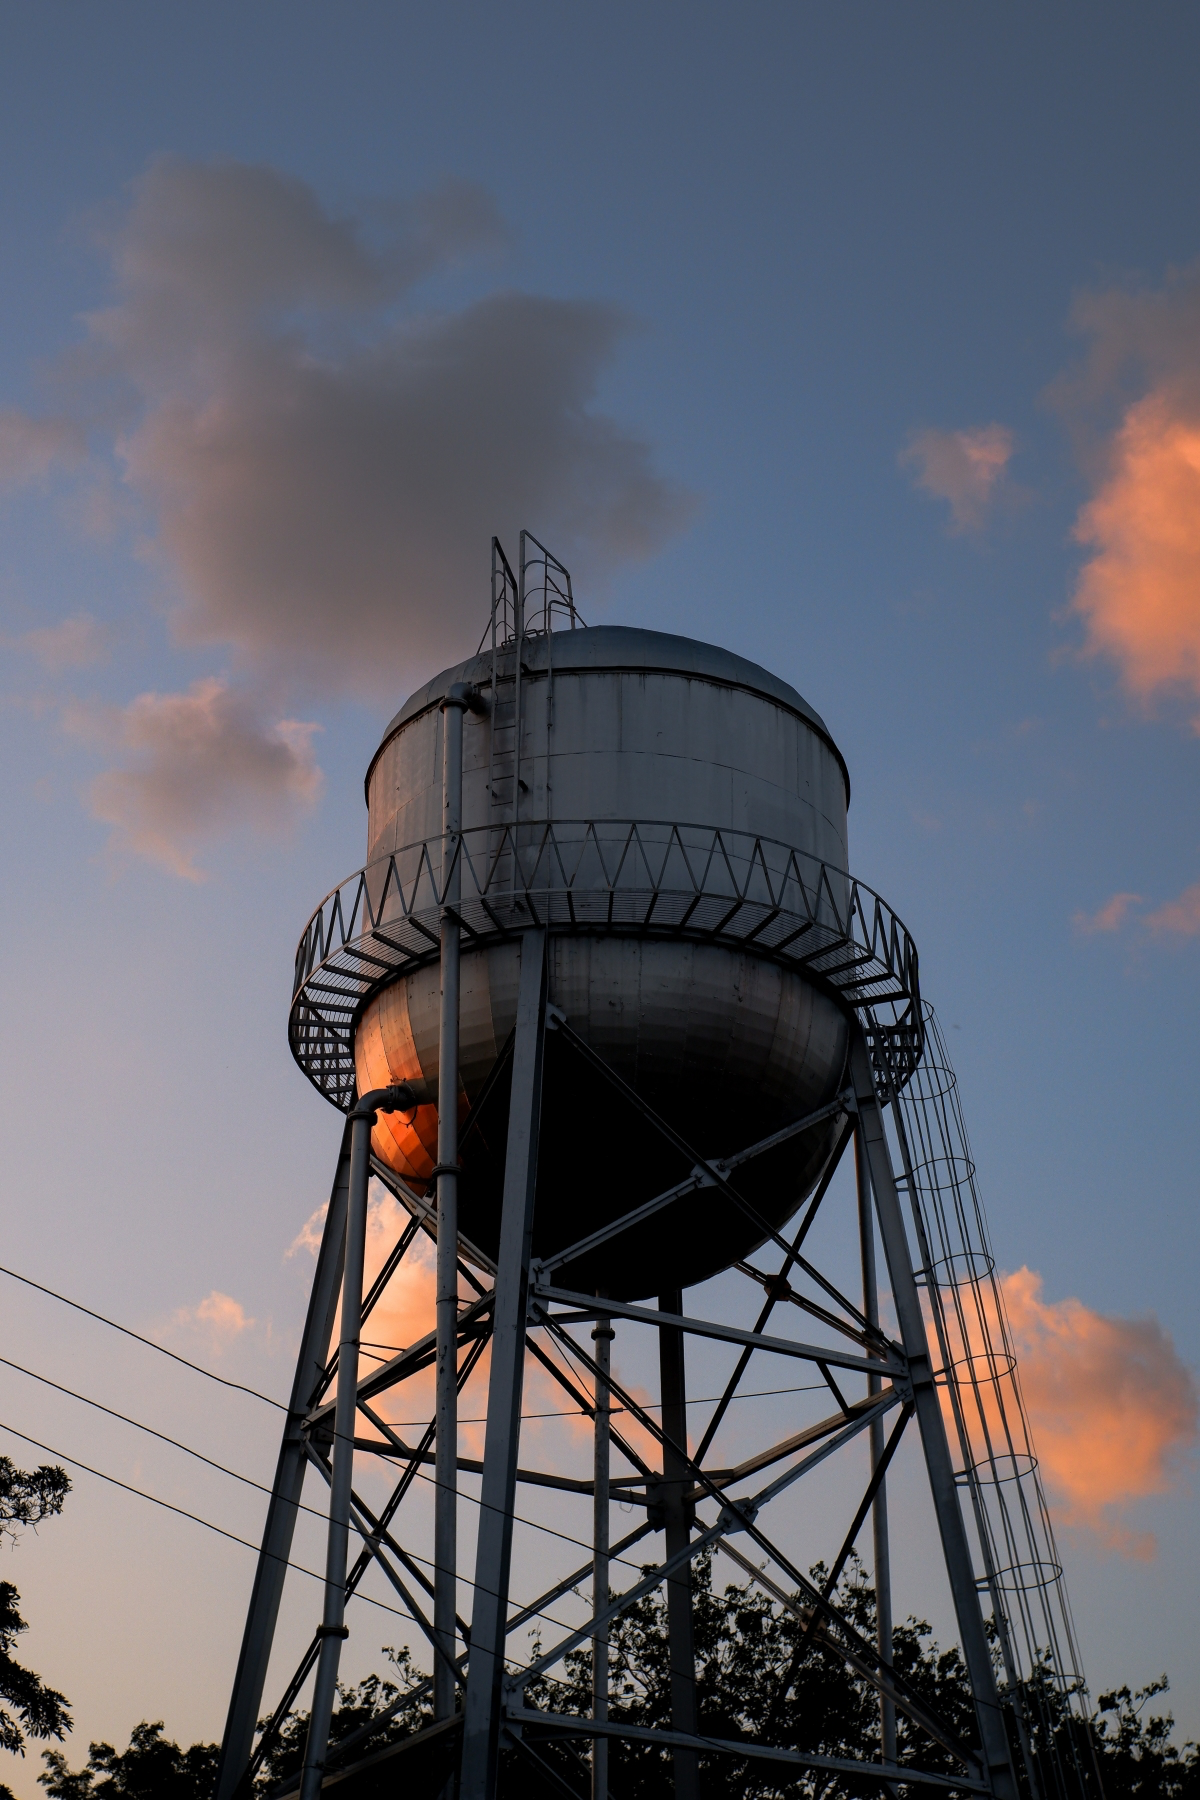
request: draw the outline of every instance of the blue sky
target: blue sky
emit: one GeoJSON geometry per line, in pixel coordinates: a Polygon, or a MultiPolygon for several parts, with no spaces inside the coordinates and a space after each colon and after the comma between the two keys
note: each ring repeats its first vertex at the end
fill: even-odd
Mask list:
{"type": "MultiPolygon", "coordinates": [[[[1180,1724],[1198,1729],[1196,1539],[1185,1385],[1200,1356],[1195,1310],[1194,1025],[1200,940],[1200,737],[1200,452],[1196,69],[1200,24],[1192,7],[369,6],[68,7],[7,10],[0,205],[0,587],[6,1008],[6,1264],[274,1393],[283,1389],[304,1295],[304,1257],[284,1255],[326,1190],[338,1124],[292,1066],[284,1034],[293,947],[311,907],[363,857],[362,774],[386,718],[438,665],[472,649],[483,619],[488,532],[531,526],[574,565],[583,616],[675,630],[731,646],[791,680],[827,720],[852,770],[851,864],[910,925],[955,1057],[1001,1267],[1032,1270],[1072,1347],[1080,1382],[1130,1382],[1114,1431],[1163,1416],[1133,1492],[1064,1534],[1069,1579],[1094,1686],[1170,1671],[1180,1724]],[[1116,1527],[1158,1547],[1139,1559],[1115,1544],[1116,1527]],[[1086,1363],[1101,1340],[1119,1364],[1086,1363]]],[[[32,1620],[28,1659],[77,1702],[77,1745],[161,1715],[184,1738],[218,1732],[248,1577],[246,1554],[81,1476],[64,1519],[23,1542],[12,1566],[32,1620]]],[[[201,1383],[9,1283],[1,1353],[264,1477],[274,1453],[250,1402],[216,1413],[201,1383]]],[[[5,1422],[252,1537],[259,1503],[7,1371],[5,1422]]],[[[32,1796],[35,1761],[2,1777],[32,1796]]]]}

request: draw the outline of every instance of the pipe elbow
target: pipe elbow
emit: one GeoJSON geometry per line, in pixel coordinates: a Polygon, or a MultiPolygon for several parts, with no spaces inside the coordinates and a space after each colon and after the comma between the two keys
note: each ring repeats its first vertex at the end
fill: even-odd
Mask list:
{"type": "Polygon", "coordinates": [[[476,714],[485,714],[489,709],[489,700],[478,687],[470,683],[455,683],[449,689],[442,703],[442,710],[452,706],[464,711],[468,710],[476,714]]]}

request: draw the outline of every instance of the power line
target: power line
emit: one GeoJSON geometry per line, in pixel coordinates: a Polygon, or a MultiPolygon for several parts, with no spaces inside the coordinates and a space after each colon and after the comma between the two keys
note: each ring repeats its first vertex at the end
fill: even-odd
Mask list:
{"type": "MultiPolygon", "coordinates": [[[[282,1403],[245,1384],[232,1381],[194,1362],[96,1311],[0,1264],[0,1274],[5,1275],[50,1297],[123,1334],[217,1383],[233,1390],[247,1394],[278,1410],[287,1411],[287,1407],[282,1403]]],[[[783,1395],[819,1390],[823,1384],[806,1384],[801,1386],[756,1391],[733,1396],[735,1400],[783,1395]]],[[[547,1419],[580,1416],[577,1409],[521,1414],[523,1420],[547,1419]]],[[[688,1398],[688,1406],[716,1403],[723,1396],[688,1398]]],[[[425,1424],[423,1420],[388,1421],[399,1427],[413,1427],[425,1424]]],[[[459,1420],[463,1424],[485,1424],[488,1420],[484,1417],[459,1420]]],[[[400,1351],[406,1348],[372,1344],[371,1347],[400,1351]]],[[[651,1411],[662,1410],[656,1403],[647,1403],[644,1410],[651,1411]]],[[[609,1409],[613,1414],[625,1412],[629,1409],[616,1407],[609,1409]]],[[[46,1379],[35,1375],[34,1379],[46,1379]]],[[[194,1456],[200,1453],[188,1451],[194,1456]]]]}
{"type": "Polygon", "coordinates": [[[223,1386],[249,1395],[278,1410],[286,1412],[288,1407],[244,1384],[233,1381],[197,1364],[86,1306],[10,1269],[0,1265],[0,1273],[53,1298],[93,1319],[98,1321],[223,1386]]]}
{"type": "MultiPolygon", "coordinates": [[[[93,1467],[54,1448],[0,1421],[0,1429],[53,1457],[135,1496],[145,1499],[159,1507],[200,1525],[212,1532],[257,1554],[273,1554],[263,1551],[261,1547],[198,1515],[93,1467]]],[[[356,1588],[354,1595],[374,1607],[410,1623],[411,1615],[374,1598],[356,1588]]],[[[290,1560],[277,1558],[273,1560],[282,1560],[287,1568],[303,1574],[323,1584],[326,1578],[322,1575],[290,1560]]],[[[563,1630],[572,1630],[571,1626],[540,1609],[533,1616],[541,1618],[563,1630]]],[[[428,1559],[414,1556],[414,1560],[421,1562],[432,1569],[436,1566],[428,1559]]],[[[477,1588],[481,1584],[470,1582],[470,1587],[477,1588]]],[[[525,1665],[515,1664],[518,1670],[525,1665]]],[[[496,1591],[482,1590],[491,1593],[496,1591]]]]}
{"type": "MultiPolygon", "coordinates": [[[[108,1406],[5,1358],[0,1357],[0,1365],[6,1366],[75,1400],[124,1423],[177,1449],[203,1463],[212,1469],[270,1496],[273,1489],[222,1464],[182,1442],[108,1406]]],[[[514,1521],[555,1536],[576,1547],[590,1548],[585,1541],[523,1516],[513,1513],[514,1521]]],[[[323,1521],[327,1520],[328,1515],[301,1502],[297,1502],[297,1508],[323,1521]]],[[[417,1479],[431,1485],[437,1486],[436,1478],[422,1473],[418,1468],[417,1479]]],[[[395,1450],[391,1456],[380,1456],[383,1461],[404,1461],[404,1453],[395,1450]]],[[[482,1507],[482,1500],[464,1493],[463,1497],[482,1507]]],[[[424,1557],[415,1556],[415,1560],[425,1563],[432,1568],[436,1565],[424,1557]]],[[[621,1558],[613,1558],[631,1568],[639,1566],[621,1558]]]]}
{"type": "MultiPolygon", "coordinates": [[[[191,1521],[257,1554],[262,1554],[261,1547],[194,1513],[97,1469],[50,1446],[0,1421],[0,1428],[54,1458],[191,1521]]],[[[369,1604],[407,1621],[410,1615],[362,1593],[361,1598],[369,1604]]],[[[285,1566],[323,1583],[325,1576],[289,1560],[285,1560],[285,1566]]]]}
{"type": "MultiPolygon", "coordinates": [[[[215,1470],[269,1496],[272,1489],[222,1464],[182,1442],[108,1406],[37,1373],[8,1359],[0,1357],[0,1363],[73,1399],[178,1449],[215,1470]]],[[[536,1521],[514,1513],[514,1521],[528,1526],[545,1534],[554,1536],[575,1547],[586,1549],[592,1547],[583,1540],[536,1521]]],[[[301,1502],[297,1502],[298,1509],[324,1521],[328,1515],[301,1502]]],[[[436,1477],[426,1475],[418,1469],[415,1477],[429,1485],[437,1486],[436,1477]]],[[[381,1460],[389,1462],[405,1460],[402,1452],[394,1451],[391,1456],[381,1456],[381,1460]]],[[[435,1563],[410,1551],[416,1560],[434,1569],[435,1563]]],[[[482,1499],[465,1493],[463,1497],[483,1508],[482,1499]]],[[[152,1495],[144,1494],[143,1497],[154,1500],[157,1505],[169,1506],[167,1502],[159,1501],[152,1495]]],[[[614,1558],[632,1568],[639,1566],[622,1558],[614,1558]]],[[[228,1532],[222,1533],[241,1543],[248,1542],[228,1532]]],[[[187,1517],[198,1517],[179,1508],[171,1507],[187,1517]]],[[[104,1479],[117,1479],[103,1476],[100,1471],[88,1470],[104,1479]]],[[[131,1488],[130,1492],[141,1493],[141,1490],[131,1488]]],[[[217,1532],[223,1528],[209,1526],[217,1532]]],[[[198,1523],[207,1524],[203,1519],[198,1519],[198,1523]]],[[[293,1568],[300,1565],[288,1564],[293,1568]]],[[[127,1485],[117,1481],[117,1485],[127,1485]]],[[[88,1465],[78,1464],[84,1468],[88,1465]]]]}
{"type": "MultiPolygon", "coordinates": [[[[6,1358],[0,1357],[0,1363],[62,1394],[120,1421],[177,1449],[217,1471],[268,1495],[272,1493],[271,1488],[224,1465],[182,1442],[108,1406],[33,1371],[6,1358]]],[[[325,1514],[298,1501],[298,1508],[320,1518],[326,1518],[325,1514]]]]}

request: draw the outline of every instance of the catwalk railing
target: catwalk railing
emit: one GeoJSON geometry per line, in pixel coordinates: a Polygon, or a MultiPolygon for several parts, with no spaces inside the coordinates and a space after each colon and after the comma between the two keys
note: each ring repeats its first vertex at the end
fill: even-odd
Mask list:
{"type": "Polygon", "coordinates": [[[798,971],[852,1008],[870,1007],[877,1031],[877,1052],[900,1087],[922,1056],[917,947],[902,922],[878,894],[846,873],[784,843],[745,832],[656,821],[558,821],[470,829],[449,843],[442,836],[413,844],[367,866],[333,889],[310,918],[298,946],[289,1034],[294,1056],[317,1088],[343,1110],[351,1106],[354,1091],[353,1028],[362,1007],[381,986],[438,956],[438,929],[445,895],[454,893],[466,950],[515,935],[530,925],[546,925],[552,933],[620,934],[710,942],[740,948],[798,971]]]}

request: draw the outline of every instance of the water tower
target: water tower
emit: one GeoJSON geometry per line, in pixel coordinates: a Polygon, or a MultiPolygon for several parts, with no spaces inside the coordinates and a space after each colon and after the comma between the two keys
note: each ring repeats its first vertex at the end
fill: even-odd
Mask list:
{"type": "Polygon", "coordinates": [[[643,629],[583,626],[562,564],[524,532],[516,576],[494,541],[490,622],[478,653],[414,693],[389,726],[367,773],[368,861],[316,909],[297,952],[289,1038],[299,1066],[346,1120],[226,1727],[217,1800],[245,1795],[271,1735],[316,1670],[301,1800],[388,1761],[413,1792],[492,1800],[502,1751],[526,1759],[532,1787],[608,1795],[609,1744],[629,1729],[609,1714],[606,1651],[611,1623],[655,1585],[666,1588],[672,1729],[639,1732],[671,1759],[676,1795],[696,1800],[702,1764],[759,1756],[793,1778],[818,1765],[886,1792],[922,1773],[895,1760],[897,1711],[954,1759],[954,1791],[1047,1800],[1097,1793],[1070,1622],[948,1060],[919,990],[916,946],[885,902],[847,873],[848,769],[824,721],[790,685],[727,649],[643,629]],[[773,1745],[714,1739],[697,1713],[690,1568],[714,1546],[813,1629],[814,1653],[846,1662],[879,1695],[879,1760],[838,1765],[773,1745]],[[909,1421],[915,1423],[976,1713],[973,1735],[950,1728],[893,1668],[885,1470],[909,1421]],[[349,1600],[374,1565],[428,1647],[433,1723],[380,1752],[386,1710],[332,1752],[327,1739],[349,1600]],[[329,1519],[323,1613],[256,1751],[254,1740],[305,1473],[312,1469],[329,1519]],[[829,1393],[824,1413],[734,1467],[715,1465],[711,1449],[752,1358],[810,1370],[829,1393]],[[862,1461],[861,1492],[823,1590],[813,1585],[772,1536],[810,1471],[833,1455],[862,1461]],[[520,1484],[551,1485],[587,1511],[585,1564],[531,1598],[509,1594],[520,1484]],[[587,1480],[526,1468],[520,1459],[523,1380],[532,1358],[593,1423],[594,1464],[587,1480]],[[594,1704],[586,1718],[530,1705],[531,1669],[512,1663],[513,1633],[585,1586],[592,1602],[573,1627],[556,1628],[532,1675],[591,1644],[594,1704]],[[419,1235],[436,1240],[436,1330],[370,1364],[359,1355],[363,1326],[419,1235]],[[805,1240],[847,1151],[855,1162],[861,1286],[850,1295],[805,1256],[805,1240]],[[877,1639],[866,1642],[832,1600],[837,1574],[870,1519],[877,1639]],[[689,1433],[684,1344],[695,1336],[726,1347],[731,1367],[723,1394],[689,1433]],[[400,1201],[409,1222],[366,1293],[363,1244],[372,1176],[400,1201]],[[660,1400],[644,1403],[613,1377],[610,1343],[615,1330],[656,1340],[660,1400]],[[435,1368],[435,1410],[415,1443],[382,1417],[382,1397],[435,1368]],[[688,1312],[683,1290],[736,1268],[752,1306],[741,1324],[688,1312]],[[485,1352],[489,1358],[483,1463],[459,1456],[458,1399],[485,1352]],[[405,1546],[404,1499],[431,1469],[437,1486],[431,1568],[405,1546]],[[356,1459],[384,1459],[395,1483],[387,1505],[372,1510],[353,1487],[356,1459]],[[460,1556],[457,1499],[468,1483],[478,1505],[474,1551],[460,1556]],[[580,1748],[575,1789],[538,1752],[550,1741],[580,1748]],[[636,1544],[652,1570],[613,1593],[613,1572],[636,1544]],[[615,1492],[639,1519],[618,1545],[609,1539],[615,1492]],[[655,1450],[649,1461],[619,1427],[633,1417],[655,1450]],[[887,1288],[881,1323],[877,1249],[887,1288]]]}

